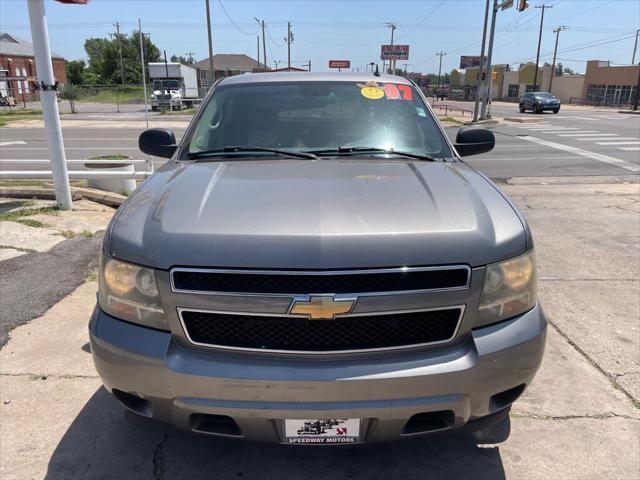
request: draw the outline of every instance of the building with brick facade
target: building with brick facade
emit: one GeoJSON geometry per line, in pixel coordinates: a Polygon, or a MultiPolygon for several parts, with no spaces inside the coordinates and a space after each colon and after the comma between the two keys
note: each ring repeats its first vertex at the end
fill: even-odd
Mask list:
{"type": "MultiPolygon", "coordinates": [[[[34,88],[36,77],[36,67],[33,48],[32,44],[11,34],[0,32],[0,93],[4,96],[12,97],[18,102],[38,99],[38,92],[34,88]],[[24,80],[18,80],[17,77],[24,77],[24,80]]],[[[62,56],[52,52],[52,58],[54,77],[60,84],[66,83],[67,79],[65,66],[66,62],[62,56]]]]}

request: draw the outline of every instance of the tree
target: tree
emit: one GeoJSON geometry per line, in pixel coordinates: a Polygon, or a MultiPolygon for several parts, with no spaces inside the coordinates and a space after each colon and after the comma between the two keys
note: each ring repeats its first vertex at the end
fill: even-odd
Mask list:
{"type": "Polygon", "coordinates": [[[170,59],[171,62],[178,62],[185,65],[191,65],[196,62],[195,61],[191,56],[188,58],[181,55],[180,56],[174,55],[172,55],[170,59]]]}
{"type": "Polygon", "coordinates": [[[574,75],[576,72],[572,69],[569,67],[564,67],[563,69],[563,73],[565,74],[574,75]]]}
{"type": "MultiPolygon", "coordinates": [[[[122,34],[111,39],[97,38],[90,38],[85,41],[85,50],[89,60],[86,74],[97,83],[109,84],[120,83],[121,79],[119,48],[122,48],[122,61],[126,75],[127,83],[132,84],[139,84],[143,81],[140,69],[140,39],[138,31],[134,31],[130,36],[122,34]]],[[[160,51],[147,37],[143,36],[145,60],[145,66],[149,62],[155,62],[160,60],[160,51]]]]}
{"type": "Polygon", "coordinates": [[[66,63],[66,70],[67,76],[69,83],[76,85],[81,85],[85,83],[85,75],[86,65],[83,60],[74,60],[66,63]]]}

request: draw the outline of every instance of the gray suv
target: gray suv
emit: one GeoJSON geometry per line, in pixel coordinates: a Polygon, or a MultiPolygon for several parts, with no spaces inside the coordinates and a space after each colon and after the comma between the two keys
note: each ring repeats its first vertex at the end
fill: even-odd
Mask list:
{"type": "Polygon", "coordinates": [[[532,237],[524,217],[493,183],[459,158],[493,149],[494,135],[485,129],[461,129],[451,144],[419,89],[403,77],[348,73],[264,73],[235,76],[216,82],[179,144],[169,130],[151,129],[139,136],[140,149],[150,155],[172,158],[128,198],[115,215],[105,235],[100,265],[98,302],[90,322],[91,351],[101,379],[133,419],[211,435],[294,444],[342,444],[383,441],[466,428],[484,428],[505,418],[511,405],[532,381],[543,356],[547,323],[536,296],[536,271],[532,237]]]}
{"type": "Polygon", "coordinates": [[[519,111],[523,114],[526,110],[530,110],[534,113],[542,113],[546,110],[551,110],[555,115],[559,112],[561,104],[560,100],[556,97],[546,92],[532,92],[526,93],[521,97],[519,104],[519,111]]]}

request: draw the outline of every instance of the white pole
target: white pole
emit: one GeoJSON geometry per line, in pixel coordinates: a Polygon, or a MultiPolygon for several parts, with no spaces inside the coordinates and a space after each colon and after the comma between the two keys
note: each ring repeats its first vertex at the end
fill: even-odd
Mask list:
{"type": "Polygon", "coordinates": [[[44,0],[27,0],[35,57],[38,83],[41,89],[40,96],[51,164],[51,168],[57,203],[60,209],[67,210],[72,209],[72,200],[67,169],[64,146],[58,109],[56,92],[53,88],[54,80],[46,17],[44,5],[44,0]]]}
{"type": "Polygon", "coordinates": [[[481,96],[483,96],[483,92],[481,90],[483,85],[482,80],[482,75],[484,63],[485,47],[486,37],[488,25],[488,20],[490,1],[492,0],[486,0],[485,14],[484,18],[484,22],[481,51],[477,82],[476,83],[476,94],[474,103],[474,107],[473,122],[476,122],[478,120],[479,108],[479,104],[481,96]]]}
{"type": "Polygon", "coordinates": [[[145,110],[145,114],[146,128],[149,129],[148,114],[148,105],[146,85],[145,66],[144,60],[144,56],[143,35],[141,25],[141,19],[138,20],[139,26],[140,47],[141,61],[141,66],[143,87],[144,97],[145,110]]]}
{"type": "Polygon", "coordinates": [[[483,89],[486,93],[483,97],[481,108],[480,119],[484,120],[491,117],[489,110],[491,101],[492,93],[493,74],[492,55],[495,30],[496,18],[498,7],[497,0],[494,0],[493,5],[490,33],[487,57],[486,74],[485,80],[486,84],[483,84],[483,89]]]}

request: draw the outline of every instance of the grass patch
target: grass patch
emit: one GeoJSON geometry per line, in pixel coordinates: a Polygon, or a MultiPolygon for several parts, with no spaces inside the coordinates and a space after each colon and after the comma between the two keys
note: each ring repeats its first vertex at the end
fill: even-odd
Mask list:
{"type": "Polygon", "coordinates": [[[43,214],[58,215],[58,207],[42,207],[40,208],[22,208],[18,210],[7,212],[0,214],[0,221],[17,221],[25,217],[38,214],[43,214]]]}
{"type": "Polygon", "coordinates": [[[42,119],[42,113],[40,110],[30,109],[18,109],[6,110],[2,109],[4,110],[0,110],[0,128],[14,122],[21,120],[42,119]]]}
{"type": "Polygon", "coordinates": [[[440,121],[448,121],[454,123],[460,124],[464,124],[467,120],[460,117],[444,116],[440,116],[438,117],[440,121]]]}
{"type": "Polygon", "coordinates": [[[29,186],[44,186],[47,181],[29,180],[9,180],[3,179],[5,180],[0,180],[0,187],[8,187],[29,186]]]}
{"type": "Polygon", "coordinates": [[[101,155],[90,156],[86,159],[88,160],[128,160],[130,157],[126,155],[119,153],[115,153],[113,154],[101,155]]]}
{"type": "Polygon", "coordinates": [[[38,228],[42,228],[47,226],[46,224],[40,221],[27,218],[16,219],[17,222],[25,225],[31,227],[38,228]]]}
{"type": "Polygon", "coordinates": [[[25,248],[13,246],[5,245],[0,245],[0,249],[7,249],[16,250],[21,252],[30,253],[36,252],[36,250],[32,249],[25,248]]]}
{"type": "Polygon", "coordinates": [[[74,238],[80,236],[87,238],[92,238],[96,235],[94,233],[88,230],[83,230],[82,232],[78,233],[72,230],[65,230],[61,232],[61,235],[67,239],[69,239],[74,238]]]}
{"type": "Polygon", "coordinates": [[[192,115],[196,112],[196,108],[194,107],[195,108],[190,108],[180,111],[172,111],[167,109],[167,110],[161,112],[161,115],[192,115]]]}

